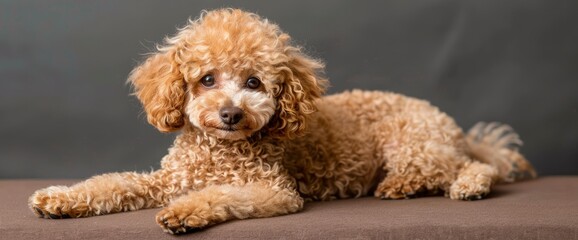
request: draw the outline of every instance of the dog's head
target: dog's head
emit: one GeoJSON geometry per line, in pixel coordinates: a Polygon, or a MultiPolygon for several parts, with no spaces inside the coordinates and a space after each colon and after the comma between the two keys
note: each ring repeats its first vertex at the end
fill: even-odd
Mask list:
{"type": "Polygon", "coordinates": [[[195,129],[220,138],[233,140],[246,138],[260,131],[276,137],[293,137],[303,132],[308,116],[316,110],[315,101],[323,94],[327,81],[319,75],[323,68],[322,63],[302,53],[301,48],[291,44],[289,36],[281,31],[278,26],[254,14],[234,9],[222,9],[203,13],[199,19],[191,21],[174,36],[166,39],[164,46],[158,47],[158,51],[131,72],[129,80],[134,86],[135,94],[143,104],[149,122],[163,132],[175,131],[189,124],[195,129]]]}

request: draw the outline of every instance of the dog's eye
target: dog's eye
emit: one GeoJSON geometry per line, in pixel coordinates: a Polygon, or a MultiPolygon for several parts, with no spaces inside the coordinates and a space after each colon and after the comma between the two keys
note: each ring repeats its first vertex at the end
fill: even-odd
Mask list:
{"type": "Polygon", "coordinates": [[[201,78],[201,84],[206,87],[210,87],[214,86],[215,82],[215,80],[213,76],[211,75],[205,75],[205,76],[201,78]]]}
{"type": "Polygon", "coordinates": [[[255,89],[259,88],[259,87],[261,83],[259,79],[255,77],[251,77],[247,80],[246,85],[247,87],[251,89],[255,89]]]}

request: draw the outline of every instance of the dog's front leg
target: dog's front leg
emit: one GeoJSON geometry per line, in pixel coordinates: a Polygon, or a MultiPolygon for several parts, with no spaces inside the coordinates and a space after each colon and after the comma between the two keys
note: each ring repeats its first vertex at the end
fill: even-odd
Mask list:
{"type": "Polygon", "coordinates": [[[172,234],[185,232],[194,230],[212,225],[232,219],[237,219],[269,217],[296,212],[302,209],[303,205],[303,200],[295,190],[269,186],[258,183],[250,183],[243,186],[221,185],[217,185],[209,186],[199,191],[192,192],[176,199],[167,207],[162,210],[157,214],[156,219],[157,223],[167,232],[172,234]]]}
{"type": "Polygon", "coordinates": [[[29,199],[29,206],[34,213],[41,217],[48,218],[85,217],[116,212],[137,210],[143,208],[160,207],[170,200],[173,194],[162,189],[156,184],[163,175],[162,170],[149,174],[143,174],[131,172],[105,174],[96,176],[72,186],[54,186],[38,190],[29,199]]]}

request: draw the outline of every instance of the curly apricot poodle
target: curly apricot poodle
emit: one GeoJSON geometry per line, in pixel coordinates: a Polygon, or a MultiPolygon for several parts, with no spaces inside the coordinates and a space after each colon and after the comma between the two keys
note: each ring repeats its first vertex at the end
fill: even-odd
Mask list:
{"type": "Polygon", "coordinates": [[[492,185],[498,182],[510,182],[526,176],[536,176],[533,168],[517,149],[521,142],[515,132],[507,125],[479,123],[465,135],[453,119],[425,101],[387,92],[355,90],[323,97],[328,81],[321,75],[325,64],[308,56],[276,25],[254,14],[235,9],[221,9],[206,12],[183,28],[130,73],[129,80],[143,105],[150,123],[163,132],[181,131],[162,162],[161,169],[150,173],[123,172],[100,175],[71,186],[54,186],[36,191],[29,199],[29,206],[37,216],[48,218],[83,217],[147,208],[164,207],[156,216],[157,223],[167,232],[175,234],[209,226],[232,219],[268,217],[298,212],[306,200],[323,200],[364,196],[372,192],[376,197],[395,199],[406,198],[421,194],[443,193],[451,199],[476,200],[488,194],[492,185]]]}

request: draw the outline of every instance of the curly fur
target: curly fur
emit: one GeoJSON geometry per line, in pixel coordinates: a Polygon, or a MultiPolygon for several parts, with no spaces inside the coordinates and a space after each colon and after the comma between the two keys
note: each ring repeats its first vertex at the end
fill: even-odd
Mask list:
{"type": "Polygon", "coordinates": [[[532,167],[516,148],[522,142],[508,125],[480,123],[465,135],[453,119],[425,101],[387,92],[354,90],[334,95],[322,97],[328,82],[322,75],[323,63],[304,54],[278,26],[254,14],[234,9],[223,9],[203,13],[199,19],[190,22],[130,73],[129,82],[133,84],[136,96],[142,103],[149,122],[162,132],[181,131],[161,163],[161,169],[150,173],[123,172],[96,176],[72,186],[54,186],[36,191],[29,199],[30,208],[39,216],[49,218],[82,217],[147,208],[164,207],[156,216],[157,223],[168,233],[180,233],[234,219],[275,216],[299,211],[306,200],[324,200],[363,196],[372,192],[376,197],[396,199],[441,192],[452,199],[472,200],[479,199],[489,193],[492,185],[501,181],[511,182],[525,175],[536,176],[532,167]],[[236,123],[226,123],[220,110],[232,107],[240,109],[242,116],[236,123]],[[246,80],[252,77],[260,79],[260,86],[248,87],[246,80]],[[208,75],[214,77],[214,85],[206,84],[201,80],[208,75]]]}

